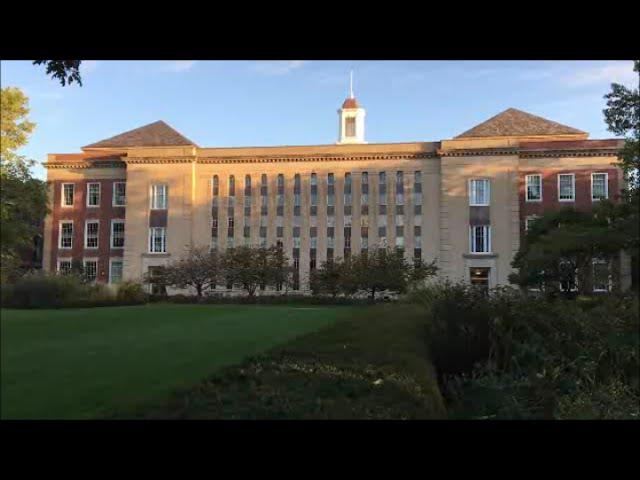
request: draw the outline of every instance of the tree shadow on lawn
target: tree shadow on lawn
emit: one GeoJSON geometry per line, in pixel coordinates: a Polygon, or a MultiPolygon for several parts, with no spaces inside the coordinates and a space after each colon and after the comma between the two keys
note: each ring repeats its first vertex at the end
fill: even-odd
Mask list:
{"type": "Polygon", "coordinates": [[[283,346],[261,355],[252,357],[239,365],[227,367],[194,387],[176,392],[163,403],[139,408],[130,414],[124,413],[117,418],[174,419],[430,419],[445,418],[445,408],[426,349],[424,330],[425,315],[416,307],[405,305],[383,305],[362,309],[350,319],[341,321],[317,332],[298,338],[283,346]]]}

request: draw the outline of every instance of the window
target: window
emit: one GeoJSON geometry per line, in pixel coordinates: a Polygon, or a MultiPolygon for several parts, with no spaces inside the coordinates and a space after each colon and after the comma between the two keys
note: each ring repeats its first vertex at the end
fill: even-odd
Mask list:
{"type": "Polygon", "coordinates": [[[608,198],[608,173],[592,173],[591,178],[591,189],[592,201],[596,201],[608,198]]]}
{"type": "Polygon", "coordinates": [[[355,137],[356,135],[356,118],[354,117],[349,117],[345,118],[345,135],[348,137],[355,137]]]}
{"type": "Polygon", "coordinates": [[[247,197],[251,196],[251,176],[249,175],[245,175],[245,182],[244,193],[245,197],[247,197]]]}
{"type": "Polygon", "coordinates": [[[574,174],[558,174],[558,197],[559,201],[575,201],[575,178],[574,174]]]}
{"type": "Polygon", "coordinates": [[[72,260],[69,258],[63,258],[65,259],[60,258],[59,260],[58,258],[58,267],[57,269],[60,274],[70,274],[72,270],[72,260]]]}
{"type": "Polygon", "coordinates": [[[228,225],[227,223],[228,229],[227,236],[230,237],[234,237],[234,218],[233,216],[229,216],[228,219],[228,225]]]}
{"type": "Polygon", "coordinates": [[[526,202],[538,202],[542,200],[542,176],[539,174],[534,174],[530,175],[526,175],[525,179],[526,183],[526,202]]]}
{"type": "Polygon", "coordinates": [[[87,220],[85,223],[85,248],[98,248],[99,225],[99,221],[95,220],[87,220]]]}
{"type": "Polygon", "coordinates": [[[235,196],[235,177],[234,175],[230,175],[228,180],[229,186],[228,184],[229,190],[229,196],[235,196]]]}
{"type": "Polygon", "coordinates": [[[609,266],[607,261],[603,259],[593,259],[593,292],[605,292],[609,291],[610,287],[610,283],[609,266]]]}
{"type": "Polygon", "coordinates": [[[97,260],[90,260],[84,259],[84,274],[87,281],[92,282],[96,281],[97,277],[97,260]]]}
{"type": "Polygon", "coordinates": [[[470,249],[472,253],[491,253],[491,235],[490,226],[470,226],[470,249]]]}
{"type": "Polygon", "coordinates": [[[152,253],[166,253],[166,227],[151,227],[149,230],[149,251],[152,253]]]}
{"type": "Polygon", "coordinates": [[[163,184],[153,184],[151,190],[151,209],[167,209],[167,186],[163,184]]]}
{"type": "Polygon", "coordinates": [[[74,193],[75,185],[71,183],[62,183],[62,197],[61,201],[63,207],[68,207],[73,206],[74,200],[74,193]]]}
{"type": "Polygon", "coordinates": [[[488,179],[473,179],[469,181],[469,186],[470,206],[488,206],[490,203],[490,184],[488,179]]]}
{"type": "Polygon", "coordinates": [[[215,175],[212,180],[212,196],[215,197],[219,196],[219,179],[218,175],[215,175]]]}
{"type": "Polygon", "coordinates": [[[125,239],[125,220],[112,220],[111,225],[111,232],[110,239],[111,248],[123,248],[125,239]]]}
{"type": "Polygon", "coordinates": [[[87,206],[92,207],[98,207],[100,204],[100,183],[87,183],[87,206]]]}
{"type": "Polygon", "coordinates": [[[121,259],[111,259],[110,262],[109,279],[109,283],[114,284],[121,283],[122,279],[123,263],[121,259]]]}
{"type": "Polygon", "coordinates": [[[60,221],[59,238],[59,249],[71,249],[73,245],[73,221],[60,221]]]}
{"type": "Polygon", "coordinates": [[[126,182],[113,182],[113,193],[112,206],[125,206],[126,202],[126,182]]]}
{"type": "Polygon", "coordinates": [[[525,231],[529,231],[536,220],[538,220],[539,217],[535,215],[530,215],[532,216],[527,216],[525,219],[525,231]]]}

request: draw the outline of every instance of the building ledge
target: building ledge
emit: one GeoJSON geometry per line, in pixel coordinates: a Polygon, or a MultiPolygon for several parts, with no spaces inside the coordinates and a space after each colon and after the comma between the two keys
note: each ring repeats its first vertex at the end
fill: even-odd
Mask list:
{"type": "Polygon", "coordinates": [[[464,253],[462,254],[463,258],[472,259],[489,259],[498,258],[498,254],[496,253],[464,253]]]}

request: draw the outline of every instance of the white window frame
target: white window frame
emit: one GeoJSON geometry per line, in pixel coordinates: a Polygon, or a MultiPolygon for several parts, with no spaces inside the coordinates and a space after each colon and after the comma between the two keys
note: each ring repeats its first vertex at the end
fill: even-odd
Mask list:
{"type": "Polygon", "coordinates": [[[112,264],[115,262],[120,262],[122,265],[121,278],[119,283],[122,283],[123,279],[124,266],[123,261],[123,257],[113,257],[109,259],[109,278],[108,283],[110,284],[114,284],[112,280],[112,264]]]}
{"type": "Polygon", "coordinates": [[[575,173],[558,173],[557,176],[557,192],[559,202],[575,202],[575,194],[576,196],[575,187],[575,173]],[[564,176],[570,176],[572,180],[571,184],[572,186],[572,197],[569,199],[561,199],[561,183],[560,179],[564,176]]]}
{"type": "Polygon", "coordinates": [[[528,232],[530,229],[528,224],[531,221],[539,220],[540,216],[538,215],[530,215],[526,217],[525,218],[525,232],[528,232]]]}
{"type": "Polygon", "coordinates": [[[159,183],[150,185],[150,210],[166,210],[168,206],[168,198],[167,194],[168,190],[168,185],[165,183],[159,183]],[[164,202],[164,206],[156,206],[154,191],[157,187],[163,187],[164,190],[163,194],[164,202]]]}
{"type": "Polygon", "coordinates": [[[525,202],[542,202],[543,196],[543,181],[542,174],[529,174],[525,176],[525,202]],[[540,196],[537,200],[529,197],[529,192],[530,178],[533,177],[539,177],[540,192],[540,196]]]}
{"type": "Polygon", "coordinates": [[[94,257],[89,257],[87,258],[83,258],[83,267],[85,276],[86,278],[86,268],[87,262],[95,262],[96,266],[96,271],[95,280],[93,280],[93,282],[97,282],[99,274],[99,259],[94,257]]]}
{"type": "Polygon", "coordinates": [[[491,184],[490,179],[484,178],[474,178],[468,180],[468,186],[469,206],[490,206],[491,200],[491,184]],[[475,193],[477,191],[474,187],[474,182],[486,182],[486,203],[480,203],[476,202],[477,196],[475,193]]]}
{"type": "Polygon", "coordinates": [[[609,292],[612,286],[611,269],[608,261],[598,258],[593,258],[592,261],[592,270],[593,288],[593,292],[609,292]],[[597,264],[606,265],[608,274],[607,279],[607,285],[605,289],[597,289],[595,283],[595,265],[597,264]]]}
{"type": "Polygon", "coordinates": [[[87,182],[86,197],[86,206],[89,208],[99,208],[101,203],[101,183],[99,182],[89,182],[88,184],[87,182]],[[96,205],[92,205],[89,203],[90,197],[90,189],[92,185],[98,185],[98,201],[96,205]]]}
{"type": "Polygon", "coordinates": [[[470,253],[481,255],[486,254],[492,254],[491,229],[491,225],[476,225],[469,227],[469,249],[470,253]],[[474,230],[476,228],[481,228],[486,229],[486,239],[485,246],[486,244],[487,251],[482,252],[478,252],[474,251],[475,247],[474,237],[475,239],[474,230]]]}
{"type": "Polygon", "coordinates": [[[594,175],[604,175],[605,179],[605,192],[604,199],[608,199],[609,198],[608,185],[608,172],[594,172],[592,173],[591,174],[591,198],[592,202],[600,201],[602,199],[600,198],[594,198],[593,193],[594,179],[594,175]]]}
{"type": "Polygon", "coordinates": [[[126,206],[126,182],[120,181],[115,181],[117,182],[113,182],[112,199],[112,206],[115,207],[121,207],[126,206]],[[125,185],[125,191],[124,202],[125,203],[121,204],[116,203],[116,197],[117,185],[125,185]]]}
{"type": "Polygon", "coordinates": [[[148,253],[162,254],[166,253],[166,242],[167,236],[166,227],[149,227],[148,244],[148,253]],[[153,251],[152,248],[154,244],[153,239],[154,236],[153,233],[155,229],[160,229],[164,231],[162,246],[162,251],[153,251]]]}
{"type": "MultiPolygon", "coordinates": [[[[123,219],[112,219],[111,221],[110,234],[110,240],[109,244],[111,249],[124,249],[124,244],[122,247],[116,246],[114,246],[114,224],[125,224],[125,220],[123,219]]],[[[126,225],[125,227],[125,243],[126,241],[126,225]]]]}
{"type": "Polygon", "coordinates": [[[66,182],[61,184],[61,207],[65,208],[69,208],[73,207],[75,200],[75,183],[66,182]],[[65,185],[69,185],[73,186],[73,202],[70,204],[66,204],[65,201],[65,185]]]}
{"type": "Polygon", "coordinates": [[[60,264],[63,262],[69,262],[72,269],[73,265],[73,261],[72,257],[58,257],[57,260],[57,265],[56,272],[59,273],[61,272],[60,268],[60,264]]]}
{"type": "Polygon", "coordinates": [[[99,248],[100,225],[100,221],[97,219],[87,219],[86,221],[85,219],[84,240],[84,248],[87,249],[95,250],[99,248]],[[97,245],[94,247],[89,247],[88,244],[88,225],[91,223],[95,223],[98,225],[97,236],[97,245]]]}
{"type": "Polygon", "coordinates": [[[62,250],[70,250],[73,248],[73,244],[75,233],[74,221],[72,220],[60,220],[59,222],[58,239],[58,248],[62,250]],[[66,223],[71,223],[72,226],[71,245],[67,247],[62,246],[63,230],[62,226],[66,223]]]}

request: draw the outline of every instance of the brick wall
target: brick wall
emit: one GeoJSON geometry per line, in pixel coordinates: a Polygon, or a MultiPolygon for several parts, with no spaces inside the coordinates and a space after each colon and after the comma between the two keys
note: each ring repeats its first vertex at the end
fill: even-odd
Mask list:
{"type": "Polygon", "coordinates": [[[53,193],[52,218],[52,233],[51,270],[56,271],[58,258],[69,258],[82,261],[83,258],[98,258],[97,280],[101,282],[108,282],[109,276],[109,258],[116,257],[123,257],[124,249],[110,249],[111,219],[125,219],[125,207],[112,207],[113,197],[113,182],[124,182],[126,179],[88,179],[69,181],[65,180],[52,182],[53,193]],[[98,249],[84,249],[85,221],[91,219],[99,220],[99,232],[98,249]],[[59,229],[61,220],[74,220],[74,236],[72,249],[59,249],[59,229]],[[100,205],[96,207],[86,207],[87,185],[88,183],[100,183],[100,205]],[[63,183],[71,183],[75,186],[73,207],[63,207],[61,203],[63,183]]]}
{"type": "Polygon", "coordinates": [[[519,191],[521,233],[524,232],[525,219],[529,216],[534,215],[540,216],[547,212],[566,207],[573,207],[581,211],[589,211],[594,204],[591,198],[591,173],[608,173],[608,187],[609,199],[615,202],[618,198],[620,186],[618,180],[618,170],[614,168],[590,170],[551,169],[520,170],[519,191]],[[571,174],[575,174],[575,200],[570,202],[558,200],[558,174],[571,174]],[[526,175],[542,174],[542,202],[526,202],[526,175]]]}

